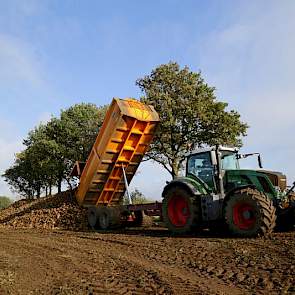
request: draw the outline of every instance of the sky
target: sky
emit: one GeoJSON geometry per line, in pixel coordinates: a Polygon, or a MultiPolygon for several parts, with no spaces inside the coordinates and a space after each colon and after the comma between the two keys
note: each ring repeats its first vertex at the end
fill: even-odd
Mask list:
{"type": "MultiPolygon", "coordinates": [[[[60,111],[76,103],[89,102],[101,105],[110,103],[113,97],[140,97],[141,93],[135,83],[136,79],[148,74],[158,65],[174,61],[195,71],[200,71],[208,84],[215,87],[218,99],[229,103],[228,109],[236,109],[241,115],[242,120],[250,125],[248,136],[243,139],[243,152],[262,152],[264,168],[285,172],[289,183],[295,180],[295,141],[294,137],[295,117],[295,85],[294,81],[295,57],[295,0],[278,1],[266,0],[245,1],[233,0],[217,0],[205,1],[199,0],[99,1],[92,0],[78,1],[0,0],[0,175],[13,163],[15,153],[22,149],[22,141],[29,131],[41,122],[46,122],[53,116],[58,116],[60,111]]],[[[146,162],[140,165],[139,172],[132,181],[131,188],[137,188],[150,198],[160,200],[163,187],[170,177],[158,164],[146,162]]],[[[0,194],[17,198],[1,178],[0,183],[0,194]]]]}

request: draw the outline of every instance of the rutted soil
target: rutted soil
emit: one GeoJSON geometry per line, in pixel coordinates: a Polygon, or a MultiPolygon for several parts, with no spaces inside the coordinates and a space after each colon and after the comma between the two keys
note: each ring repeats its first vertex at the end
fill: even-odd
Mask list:
{"type": "Polygon", "coordinates": [[[205,232],[200,235],[185,237],[173,237],[163,228],[137,229],[129,229],[103,233],[87,231],[76,232],[56,230],[24,229],[0,228],[0,294],[158,294],[295,294],[295,272],[294,257],[295,251],[294,232],[284,233],[276,233],[268,238],[246,239],[235,239],[228,237],[219,237],[205,232]]]}
{"type": "Polygon", "coordinates": [[[166,229],[157,227],[151,228],[123,229],[110,232],[93,232],[87,229],[86,211],[79,206],[68,191],[62,194],[31,201],[21,200],[0,211],[0,294],[143,294],[295,294],[295,266],[294,262],[295,252],[295,232],[283,233],[275,233],[268,238],[246,239],[237,239],[204,231],[193,236],[172,236],[166,229]]]}

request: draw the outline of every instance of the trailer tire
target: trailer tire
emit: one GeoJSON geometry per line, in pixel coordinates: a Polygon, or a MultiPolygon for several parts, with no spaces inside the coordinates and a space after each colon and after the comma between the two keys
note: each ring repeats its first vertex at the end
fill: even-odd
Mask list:
{"type": "Polygon", "coordinates": [[[111,223],[111,219],[110,212],[107,207],[100,207],[102,208],[98,208],[98,219],[99,229],[106,230],[110,228],[111,223]]]}
{"type": "Polygon", "coordinates": [[[87,215],[88,219],[88,223],[91,228],[93,229],[97,229],[99,227],[98,220],[98,214],[97,207],[93,206],[94,207],[89,207],[88,210],[87,215]]]}
{"type": "Polygon", "coordinates": [[[290,210],[287,209],[283,210],[287,212],[283,212],[280,214],[278,214],[277,221],[276,230],[278,231],[282,231],[284,232],[294,230],[295,222],[295,210],[294,208],[290,208],[290,210]]]}
{"type": "Polygon", "coordinates": [[[244,188],[246,189],[241,189],[234,192],[227,201],[225,207],[225,220],[231,233],[237,236],[244,237],[255,237],[259,235],[266,235],[272,232],[276,224],[276,210],[271,199],[264,194],[253,188],[244,188]]]}
{"type": "Polygon", "coordinates": [[[131,224],[132,227],[141,227],[143,224],[144,215],[143,217],[143,211],[134,211],[133,213],[135,217],[135,219],[131,224]]]}
{"type": "Polygon", "coordinates": [[[178,234],[182,234],[190,232],[197,229],[199,227],[201,219],[200,200],[197,196],[193,195],[189,190],[180,185],[176,185],[167,189],[164,194],[163,197],[162,209],[163,219],[166,226],[171,232],[178,234]]]}
{"type": "Polygon", "coordinates": [[[136,211],[133,211],[133,212],[135,219],[128,225],[131,227],[150,227],[153,225],[153,221],[152,217],[145,214],[144,210],[140,210],[136,211]]]}

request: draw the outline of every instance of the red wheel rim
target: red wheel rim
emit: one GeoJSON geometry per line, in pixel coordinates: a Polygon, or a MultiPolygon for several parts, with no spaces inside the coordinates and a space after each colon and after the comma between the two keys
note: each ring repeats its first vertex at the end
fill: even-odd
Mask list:
{"type": "Polygon", "coordinates": [[[187,200],[184,197],[177,195],[171,198],[168,203],[168,216],[170,221],[174,226],[179,227],[184,226],[187,222],[188,218],[190,217],[190,213],[188,204],[187,200]]]}
{"type": "Polygon", "coordinates": [[[244,230],[251,229],[254,225],[256,221],[256,217],[255,210],[252,206],[246,203],[239,203],[241,204],[236,204],[233,208],[233,221],[236,226],[240,229],[244,230]]]}

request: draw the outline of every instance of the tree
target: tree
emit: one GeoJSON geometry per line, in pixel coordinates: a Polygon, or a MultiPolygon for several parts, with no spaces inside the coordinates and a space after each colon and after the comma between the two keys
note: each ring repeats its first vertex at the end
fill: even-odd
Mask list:
{"type": "Polygon", "coordinates": [[[34,181],[32,174],[32,166],[31,168],[30,163],[26,158],[24,152],[20,152],[22,153],[17,154],[14,164],[9,168],[5,172],[2,176],[11,188],[13,192],[16,192],[25,197],[29,199],[33,199],[35,192],[35,188],[34,181]]]}
{"type": "Polygon", "coordinates": [[[47,125],[46,133],[48,137],[56,142],[59,148],[59,156],[57,161],[59,165],[57,168],[58,190],[60,193],[62,181],[66,181],[71,188],[71,179],[69,175],[75,161],[81,161],[85,163],[96,138],[100,128],[102,125],[108,106],[104,106],[98,107],[93,104],[81,103],[83,104],[77,104],[61,112],[60,118],[53,118],[47,125]]]}
{"type": "MultiPolygon", "coordinates": [[[[60,171],[63,170],[62,151],[56,140],[49,137],[48,133],[49,123],[46,125],[41,124],[33,130],[29,132],[28,136],[23,142],[26,148],[23,152],[23,159],[29,163],[30,170],[29,174],[35,184],[36,197],[40,197],[42,190],[45,190],[46,194],[51,194],[52,188],[53,186],[57,185],[59,179],[60,171]]],[[[51,121],[56,121],[53,117],[51,121]]]]}
{"type": "Polygon", "coordinates": [[[5,208],[9,206],[12,202],[11,199],[5,196],[0,196],[0,210],[5,208]]]}
{"type": "Polygon", "coordinates": [[[188,67],[181,68],[175,61],[162,65],[153,70],[151,74],[137,80],[136,85],[140,88],[144,95],[141,99],[142,102],[153,105],[160,116],[161,121],[146,157],[160,163],[173,177],[177,176],[180,169],[185,158],[185,153],[198,147],[220,144],[238,146],[242,145],[241,136],[246,136],[247,124],[240,121],[240,115],[234,110],[226,111],[228,103],[217,101],[215,94],[215,88],[207,85],[201,76],[200,72],[196,73],[191,71],[188,67]]]}
{"type": "Polygon", "coordinates": [[[72,168],[76,160],[85,161],[86,160],[101,126],[107,109],[107,106],[98,107],[92,104],[86,104],[82,103],[73,106],[66,110],[62,110],[59,118],[52,117],[50,121],[46,124],[41,124],[28,133],[27,138],[23,141],[25,149],[17,155],[14,164],[9,168],[5,172],[2,176],[14,191],[28,198],[39,197],[43,191],[50,194],[52,187],[57,186],[59,192],[61,192],[62,183],[65,182],[71,187],[71,179],[69,175],[72,168]]]}

